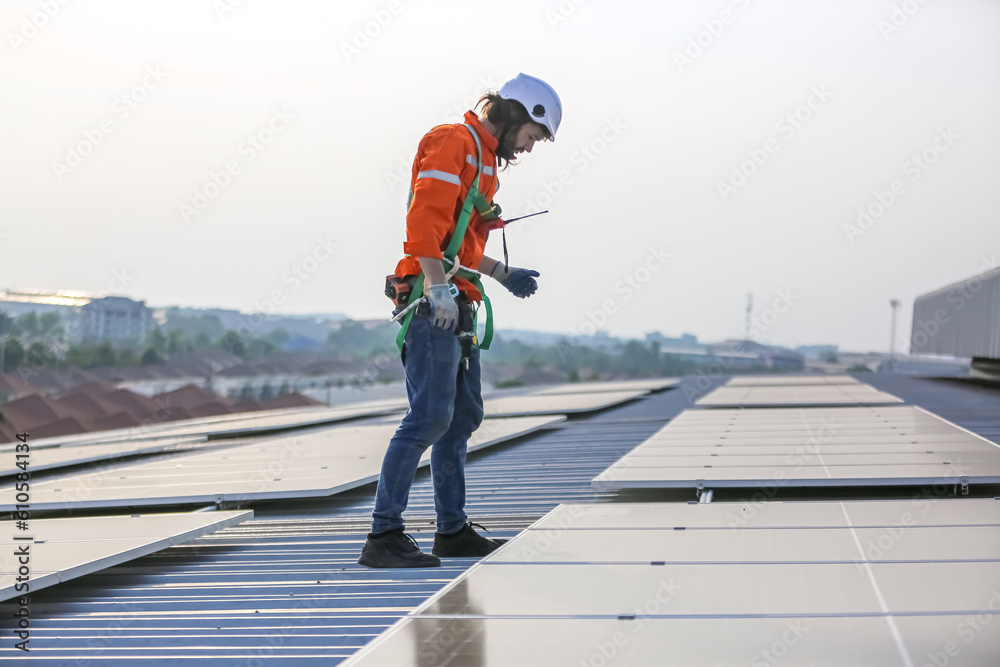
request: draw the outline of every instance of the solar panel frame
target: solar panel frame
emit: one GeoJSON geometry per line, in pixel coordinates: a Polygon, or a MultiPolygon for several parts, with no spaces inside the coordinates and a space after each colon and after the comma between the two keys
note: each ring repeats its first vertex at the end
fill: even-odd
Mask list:
{"type": "Polygon", "coordinates": [[[695,405],[706,408],[745,407],[759,408],[810,405],[823,406],[844,405],[848,406],[875,405],[903,403],[899,398],[877,390],[868,385],[860,383],[856,385],[798,385],[776,386],[721,386],[695,401],[695,405]]]}
{"type": "Polygon", "coordinates": [[[703,529],[733,531],[742,529],[813,528],[843,527],[872,528],[901,526],[1000,526],[1000,500],[979,498],[932,498],[919,496],[905,500],[847,501],[773,501],[687,504],[683,503],[638,503],[562,504],[531,525],[528,531],[609,529],[694,530],[703,529]]]}
{"type": "MultiPolygon", "coordinates": [[[[925,662],[904,663],[888,625],[881,619],[866,617],[798,618],[623,618],[611,623],[604,619],[535,618],[528,622],[521,618],[432,617],[407,617],[341,665],[348,667],[391,664],[395,667],[425,667],[432,664],[462,665],[518,665],[522,667],[648,667],[652,665],[780,665],[784,667],[809,667],[830,664],[833,656],[842,664],[911,667],[925,662]]],[[[949,615],[895,618],[912,656],[948,656],[943,649],[955,641],[956,617],[949,615]]],[[[1000,623],[993,622],[974,634],[975,642],[961,645],[961,664],[988,667],[1000,651],[1000,623]]]]}
{"type": "Polygon", "coordinates": [[[814,386],[847,385],[861,384],[858,380],[848,375],[757,375],[755,376],[738,376],[730,378],[725,385],[731,387],[778,386],[814,386]]]}
{"type": "MultiPolygon", "coordinates": [[[[351,427],[337,427],[290,436],[267,438],[226,448],[177,456],[170,459],[110,466],[97,471],[32,482],[32,510],[37,511],[235,502],[328,496],[377,481],[384,452],[397,425],[389,424],[351,427]],[[319,449],[319,455],[306,455],[310,448],[319,449]],[[324,461],[334,465],[319,466],[324,461]]],[[[565,420],[563,416],[536,416],[489,420],[470,438],[468,451],[472,452],[555,425],[565,420]]],[[[0,499],[14,499],[11,487],[0,487],[0,499]]],[[[14,502],[0,502],[0,511],[13,511],[14,502]]],[[[429,448],[421,459],[421,466],[429,465],[429,448]]]]}
{"type": "Polygon", "coordinates": [[[675,386],[681,381],[677,378],[658,378],[651,379],[612,381],[566,383],[533,391],[530,395],[541,396],[558,395],[580,393],[603,393],[617,391],[633,391],[637,390],[651,392],[659,392],[675,386]]]}
{"type": "MultiPolygon", "coordinates": [[[[383,399],[330,407],[303,407],[255,412],[236,413],[173,421],[163,421],[136,427],[31,440],[32,448],[101,444],[183,437],[204,436],[210,439],[235,437],[324,425],[359,418],[387,415],[406,411],[407,399],[383,399]]],[[[12,451],[15,444],[8,444],[5,449],[12,451]]]]}
{"type": "Polygon", "coordinates": [[[767,411],[770,417],[763,421],[746,410],[703,411],[691,410],[680,415],[592,480],[595,489],[654,488],[756,488],[768,484],[788,488],[798,487],[947,485],[1000,484],[1000,445],[912,405],[873,409],[867,416],[854,410],[850,429],[842,428],[838,422],[842,408],[811,409],[800,414],[797,409],[775,408],[767,411]],[[735,447],[762,445],[787,449],[764,453],[758,450],[741,454],[735,447]],[[685,447],[684,458],[677,458],[677,447],[685,447]],[[883,451],[887,446],[899,446],[897,453],[883,451]],[[863,454],[857,449],[869,444],[873,449],[863,454]],[[841,449],[847,446],[854,448],[849,452],[841,449]],[[691,452],[700,446],[701,454],[691,452]]]}
{"type": "MultiPolygon", "coordinates": [[[[159,453],[180,446],[204,442],[203,438],[171,438],[148,441],[112,443],[108,444],[100,443],[62,447],[49,447],[37,449],[31,444],[30,471],[35,472],[130,457],[159,453]]],[[[0,478],[13,476],[23,471],[15,466],[14,457],[7,457],[7,467],[0,468],[0,478]]]]}
{"type": "Polygon", "coordinates": [[[484,402],[484,407],[487,418],[513,417],[518,416],[559,414],[570,415],[606,409],[649,395],[649,390],[630,390],[625,391],[582,393],[575,394],[507,396],[499,398],[487,398],[484,402]]]}
{"type": "MultiPolygon", "coordinates": [[[[992,500],[930,500],[925,513],[915,501],[863,501],[761,504],[760,524],[733,525],[726,518],[744,505],[659,503],[617,505],[561,506],[449,584],[348,661],[344,667],[426,664],[426,655],[435,655],[435,664],[474,664],[506,660],[505,645],[512,642],[527,659],[517,664],[589,665],[596,658],[622,665],[672,664],[710,664],[720,645],[730,652],[720,664],[769,664],[760,649],[780,645],[770,640],[771,633],[788,638],[786,630],[804,626],[793,644],[803,643],[794,660],[781,653],[782,664],[828,664],[830,656],[858,656],[863,664],[915,664],[913,658],[954,638],[955,624],[961,617],[1000,618],[1000,557],[993,543],[1000,539],[1000,503],[992,500]],[[804,560],[746,561],[739,546],[722,546],[726,539],[763,544],[771,537],[787,545],[790,539],[809,552],[804,560]],[[568,538],[591,555],[607,549],[594,543],[611,542],[613,548],[632,532],[626,559],[599,563],[582,557],[567,563],[557,541],[568,538]],[[966,504],[981,523],[972,532],[990,532],[990,544],[975,546],[978,535],[965,535],[954,559],[942,534],[962,530],[966,504]],[[699,539],[705,562],[677,562],[651,548],[657,542],[689,543],[699,539]],[[660,522],[637,530],[620,527],[621,517],[641,506],[645,520],[660,522]],[[884,536],[895,536],[890,560],[864,550],[884,536]],[[808,543],[819,539],[838,541],[839,563],[823,559],[823,545],[808,543]],[[892,531],[909,510],[921,517],[901,537],[892,531]],[[626,637],[619,632],[625,627],[654,628],[638,649],[640,631],[626,637]],[[802,535],[800,524],[814,522],[819,516],[825,525],[802,535]],[[591,509],[591,524],[573,526],[571,521],[586,516],[591,509]],[[509,561],[519,551],[531,554],[530,561],[509,561]],[[854,525],[851,517],[879,524],[864,528],[854,525]],[[690,660],[673,663],[677,655],[690,656],[690,660]],[[602,638],[619,637],[613,644],[602,638]]],[[[962,664],[991,664],[996,654],[989,650],[974,654],[979,661],[962,664]]],[[[989,635],[983,646],[1000,647],[1000,630],[989,635]]]]}
{"type": "Polygon", "coordinates": [[[30,541],[0,537],[0,602],[132,560],[245,521],[253,517],[253,510],[239,511],[65,518],[49,519],[30,519],[28,531],[15,531],[14,521],[0,521],[0,536],[30,536],[30,541]],[[31,570],[28,581],[29,591],[17,591],[17,575],[21,563],[14,549],[28,545],[31,570]]]}

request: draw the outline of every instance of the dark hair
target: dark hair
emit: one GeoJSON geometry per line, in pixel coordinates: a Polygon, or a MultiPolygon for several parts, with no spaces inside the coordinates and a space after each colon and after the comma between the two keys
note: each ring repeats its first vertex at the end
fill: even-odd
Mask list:
{"type": "MultiPolygon", "coordinates": [[[[517,100],[502,98],[497,92],[489,91],[476,103],[476,108],[482,105],[484,114],[489,122],[501,129],[498,138],[499,149],[502,149],[508,136],[517,131],[524,125],[528,123],[537,123],[530,115],[524,106],[517,100]]],[[[502,156],[498,153],[498,162],[501,169],[514,162],[514,158],[510,156],[502,156]]],[[[544,125],[539,124],[543,129],[547,139],[550,133],[544,125]]]]}

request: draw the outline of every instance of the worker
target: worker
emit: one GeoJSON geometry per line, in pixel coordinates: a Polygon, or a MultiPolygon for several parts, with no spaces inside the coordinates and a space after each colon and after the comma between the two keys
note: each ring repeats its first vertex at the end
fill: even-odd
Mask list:
{"type": "Polygon", "coordinates": [[[387,295],[401,297],[393,314],[403,319],[401,355],[410,407],[391,439],[383,461],[377,488],[371,528],[358,563],[374,568],[439,567],[441,557],[484,557],[503,542],[478,534],[465,513],[465,469],[467,441],[484,419],[479,350],[473,343],[477,308],[485,297],[479,275],[491,277],[520,299],[533,295],[537,288],[538,271],[513,267],[483,254],[490,230],[504,226],[492,201],[498,187],[497,174],[540,141],[554,140],[562,115],[561,101],[551,86],[539,79],[522,73],[505,83],[497,92],[487,92],[462,123],[436,126],[421,139],[412,168],[403,258],[387,281],[387,295]],[[420,459],[429,446],[437,522],[432,553],[424,553],[405,530],[402,516],[420,459]]]}

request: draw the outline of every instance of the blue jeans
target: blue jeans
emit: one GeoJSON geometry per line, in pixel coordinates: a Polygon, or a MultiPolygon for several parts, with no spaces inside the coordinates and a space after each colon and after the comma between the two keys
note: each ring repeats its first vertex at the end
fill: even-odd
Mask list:
{"type": "Polygon", "coordinates": [[[438,533],[455,533],[467,523],[465,511],[465,464],[468,439],[484,418],[479,350],[474,347],[467,370],[462,362],[458,336],[434,326],[426,316],[414,315],[406,335],[403,353],[409,408],[390,442],[382,464],[373,514],[372,534],[403,528],[404,522],[402,518],[421,455],[431,446],[431,466],[438,533]]]}

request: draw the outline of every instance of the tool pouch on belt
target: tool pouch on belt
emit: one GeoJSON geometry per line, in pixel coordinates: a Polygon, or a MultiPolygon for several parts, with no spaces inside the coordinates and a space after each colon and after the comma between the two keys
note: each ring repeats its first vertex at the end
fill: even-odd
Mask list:
{"type": "Polygon", "coordinates": [[[414,277],[400,278],[394,275],[387,275],[384,293],[391,299],[396,309],[400,309],[405,307],[409,304],[409,300],[414,280],[414,277]]]}

